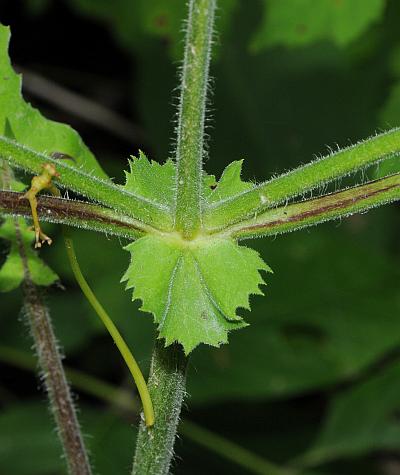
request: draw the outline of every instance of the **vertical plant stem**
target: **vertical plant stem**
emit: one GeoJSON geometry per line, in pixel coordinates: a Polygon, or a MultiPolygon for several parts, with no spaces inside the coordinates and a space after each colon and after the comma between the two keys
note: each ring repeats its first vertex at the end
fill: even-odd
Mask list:
{"type": "Polygon", "coordinates": [[[50,402],[50,406],[56,422],[59,437],[62,444],[69,473],[73,475],[91,475],[91,470],[70,391],[64,372],[60,355],[47,308],[43,302],[42,291],[27,277],[23,285],[24,297],[24,309],[28,318],[36,352],[50,402]]]}
{"type": "MultiPolygon", "coordinates": [[[[216,0],[190,0],[185,45],[185,53],[183,66],[177,135],[177,150],[176,154],[177,168],[175,227],[187,240],[193,238],[201,226],[201,201],[202,167],[204,148],[204,128],[208,77],[216,0]]],[[[151,372],[148,385],[155,412],[155,425],[146,429],[144,422],[140,426],[132,474],[141,475],[163,475],[168,473],[171,462],[179,417],[185,392],[185,380],[187,360],[180,345],[175,345],[165,348],[163,340],[157,340],[152,360],[151,372]]]]}
{"type": "Polygon", "coordinates": [[[155,426],[148,428],[143,420],[140,425],[132,474],[137,475],[161,475],[168,474],[173,454],[173,449],[181,408],[185,393],[185,387],[187,360],[180,345],[175,344],[165,349],[163,340],[156,340],[152,361],[148,386],[155,413],[155,426]]]}
{"type": "Polygon", "coordinates": [[[189,6],[189,14],[187,28],[184,59],[181,82],[181,91],[177,132],[177,148],[176,152],[177,170],[175,228],[189,239],[195,235],[201,224],[201,197],[202,165],[204,150],[204,131],[207,89],[215,7],[215,0],[191,0],[189,6]]]}

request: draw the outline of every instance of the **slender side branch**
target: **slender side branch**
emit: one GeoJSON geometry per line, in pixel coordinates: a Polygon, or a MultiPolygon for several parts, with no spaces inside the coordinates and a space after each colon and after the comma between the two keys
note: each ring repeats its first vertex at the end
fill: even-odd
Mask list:
{"type": "Polygon", "coordinates": [[[74,191],[90,199],[98,202],[110,208],[117,210],[146,224],[165,230],[171,229],[172,224],[169,210],[161,205],[124,190],[110,181],[106,181],[83,172],[65,163],[43,154],[36,152],[5,137],[0,137],[0,158],[6,160],[12,166],[40,175],[43,165],[51,163],[56,167],[61,177],[54,180],[57,185],[74,191]]]}
{"type": "Polygon", "coordinates": [[[142,372],[129,348],[112,320],[94,294],[82,273],[75,252],[73,242],[66,229],[64,229],[64,239],[69,261],[75,277],[83,293],[94,310],[99,317],[111,336],[126,364],[135,382],[142,402],[146,426],[151,427],[154,423],[154,413],[152,403],[142,372]]]}
{"type": "Polygon", "coordinates": [[[185,390],[187,359],[184,354],[181,346],[176,344],[165,349],[163,340],[156,340],[152,361],[148,386],[155,413],[155,427],[147,428],[143,420],[140,425],[132,475],[148,474],[153,475],[168,475],[173,452],[174,443],[185,390]]]}
{"type": "Polygon", "coordinates": [[[361,169],[383,160],[400,154],[400,129],[397,128],[369,139],[298,168],[259,185],[248,191],[226,200],[218,202],[206,210],[203,219],[205,227],[209,229],[218,230],[250,217],[289,199],[361,169]]]}
{"type": "Polygon", "coordinates": [[[226,229],[222,234],[226,234],[238,239],[244,239],[286,233],[327,221],[351,215],[355,213],[363,212],[371,208],[387,203],[400,200],[400,173],[391,176],[339,192],[323,196],[318,198],[268,210],[257,217],[226,229]]]}
{"type": "MultiPolygon", "coordinates": [[[[155,232],[155,229],[145,225],[143,223],[132,218],[100,205],[62,198],[43,196],[37,197],[38,205],[37,209],[40,220],[82,228],[133,239],[140,237],[145,232],[155,232]]],[[[0,191],[0,213],[6,215],[17,215],[31,218],[31,209],[28,201],[20,199],[24,194],[8,191],[0,191]]]]}
{"type": "Polygon", "coordinates": [[[179,120],[177,130],[177,147],[176,156],[177,168],[175,228],[188,238],[193,237],[201,224],[201,197],[202,167],[204,148],[204,127],[207,91],[215,6],[215,0],[191,0],[189,6],[189,14],[186,37],[184,61],[182,73],[179,113],[179,120]]]}

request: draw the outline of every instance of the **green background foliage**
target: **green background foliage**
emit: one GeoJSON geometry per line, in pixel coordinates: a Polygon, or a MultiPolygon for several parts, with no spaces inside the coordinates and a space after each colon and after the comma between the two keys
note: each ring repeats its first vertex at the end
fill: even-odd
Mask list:
{"type": "MultiPolygon", "coordinates": [[[[397,414],[399,409],[400,275],[399,207],[395,204],[339,223],[329,224],[273,239],[250,242],[275,272],[269,276],[265,297],[252,297],[252,312],[241,312],[250,327],[231,333],[229,346],[195,349],[190,365],[188,417],[275,462],[286,463],[294,459],[323,475],[386,474],[389,466],[397,466],[400,438],[397,414]]],[[[327,152],[327,147],[345,146],[382,129],[400,125],[400,40],[398,32],[399,4],[396,0],[322,1],[310,12],[311,0],[221,1],[215,61],[212,66],[213,91],[207,171],[218,176],[229,161],[245,158],[245,179],[260,181],[327,152]]],[[[120,141],[39,100],[34,95],[27,97],[52,118],[74,123],[107,172],[122,184],[128,158],[142,148],[150,158],[160,161],[171,156],[174,112],[171,95],[177,83],[176,65],[181,45],[180,22],[184,12],[180,2],[117,1],[111,9],[108,2],[89,0],[69,0],[51,2],[6,2],[0,20],[14,28],[12,51],[16,62],[125,114],[141,128],[145,140],[120,141]]],[[[1,364],[0,472],[18,474],[63,473],[55,438],[44,422],[46,411],[32,374],[1,364]],[[33,440],[37,446],[29,466],[17,454],[33,440]]],[[[69,270],[58,228],[46,228],[56,243],[41,254],[59,276],[67,291],[54,287],[48,296],[57,334],[67,356],[68,364],[116,384],[132,388],[116,350],[81,296],[69,270]]],[[[127,254],[117,241],[77,230],[73,235],[83,270],[145,368],[149,362],[154,328],[150,316],[141,313],[119,281],[127,265],[127,254]]],[[[133,423],[112,407],[82,394],[82,421],[100,474],[127,473],[134,441],[133,423]]],[[[174,473],[246,473],[183,438],[176,448],[183,461],[175,466],[174,473]]],[[[0,295],[0,344],[30,351],[30,342],[20,315],[20,293],[0,295]]],[[[7,256],[8,244],[4,241],[0,264],[7,256]]],[[[378,168],[368,172],[371,178],[384,171],[378,168]]],[[[400,168],[394,159],[384,167],[400,168]]]]}

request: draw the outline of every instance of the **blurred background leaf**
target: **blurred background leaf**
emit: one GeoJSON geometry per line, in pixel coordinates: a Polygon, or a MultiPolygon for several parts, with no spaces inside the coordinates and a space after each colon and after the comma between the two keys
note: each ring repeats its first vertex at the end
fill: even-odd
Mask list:
{"type": "Polygon", "coordinates": [[[301,457],[301,463],[314,465],[334,459],[363,454],[376,448],[398,450],[400,435],[400,427],[398,417],[400,390],[399,380],[400,372],[400,363],[396,360],[395,363],[383,365],[385,369],[376,375],[372,374],[359,384],[340,392],[333,397],[327,412],[326,420],[311,449],[301,457]]]}
{"type": "Polygon", "coordinates": [[[262,26],[255,36],[252,45],[255,50],[275,45],[300,46],[326,39],[331,40],[339,46],[345,46],[366,30],[373,23],[381,18],[385,5],[385,0],[336,0],[329,0],[317,2],[310,0],[264,0],[265,8],[262,26]]]}

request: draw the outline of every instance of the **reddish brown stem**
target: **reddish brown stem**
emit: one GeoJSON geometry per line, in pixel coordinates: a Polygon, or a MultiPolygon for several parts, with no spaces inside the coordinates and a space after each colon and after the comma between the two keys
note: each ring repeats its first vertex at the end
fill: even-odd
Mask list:
{"type": "Polygon", "coordinates": [[[91,475],[91,470],[70,391],[63,368],[61,356],[53,330],[48,310],[43,301],[43,291],[32,282],[26,256],[24,244],[21,238],[18,222],[15,221],[18,248],[23,263],[25,276],[23,285],[24,301],[24,310],[28,320],[45,386],[49,397],[50,405],[56,424],[65,455],[69,473],[73,475],[91,475]]]}

